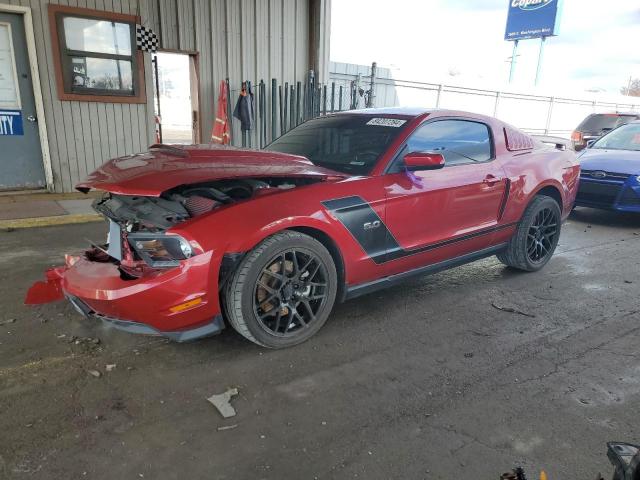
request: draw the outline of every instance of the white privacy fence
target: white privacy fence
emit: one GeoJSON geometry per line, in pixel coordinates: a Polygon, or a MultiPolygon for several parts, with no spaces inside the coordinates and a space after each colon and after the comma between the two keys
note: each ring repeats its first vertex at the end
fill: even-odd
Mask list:
{"type": "MultiPolygon", "coordinates": [[[[552,96],[483,89],[386,78],[376,78],[374,84],[374,107],[401,106],[415,106],[429,108],[457,109],[494,116],[529,133],[551,135],[569,138],[571,133],[586,116],[592,113],[604,113],[620,111],[635,111],[640,109],[640,97],[611,96],[605,99],[594,98],[579,98],[582,94],[572,98],[562,95],[552,96]]],[[[349,91],[353,82],[360,81],[360,87],[366,90],[370,88],[370,76],[331,71],[330,75],[331,81],[338,86],[342,85],[344,91],[349,91]]],[[[364,107],[364,102],[360,101],[358,108],[364,107]]]]}

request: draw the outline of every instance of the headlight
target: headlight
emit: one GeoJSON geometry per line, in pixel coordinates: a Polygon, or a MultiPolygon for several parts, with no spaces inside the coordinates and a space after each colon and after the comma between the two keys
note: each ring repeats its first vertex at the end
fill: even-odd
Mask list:
{"type": "Polygon", "coordinates": [[[637,176],[636,179],[637,182],[640,183],[640,176],[637,176]]]}
{"type": "Polygon", "coordinates": [[[153,234],[131,233],[127,237],[130,244],[133,248],[146,263],[153,267],[166,267],[177,266],[180,261],[191,257],[194,253],[192,248],[188,242],[183,238],[177,235],[153,234]]]}

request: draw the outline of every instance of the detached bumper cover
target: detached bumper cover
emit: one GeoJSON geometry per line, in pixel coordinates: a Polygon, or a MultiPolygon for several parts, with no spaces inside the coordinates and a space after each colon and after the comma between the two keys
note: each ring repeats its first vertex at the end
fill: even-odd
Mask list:
{"type": "Polygon", "coordinates": [[[56,301],[64,298],[64,294],[62,288],[62,279],[67,267],[57,267],[48,269],[45,273],[46,281],[37,281],[28,290],[24,303],[28,305],[42,304],[56,301]]]}

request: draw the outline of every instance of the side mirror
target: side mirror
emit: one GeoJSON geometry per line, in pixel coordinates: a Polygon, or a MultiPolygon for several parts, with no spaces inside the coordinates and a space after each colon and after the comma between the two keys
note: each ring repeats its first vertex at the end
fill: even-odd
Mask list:
{"type": "Polygon", "coordinates": [[[406,168],[410,171],[433,170],[440,169],[445,166],[445,160],[442,154],[433,152],[410,152],[405,155],[403,159],[406,168]]]}

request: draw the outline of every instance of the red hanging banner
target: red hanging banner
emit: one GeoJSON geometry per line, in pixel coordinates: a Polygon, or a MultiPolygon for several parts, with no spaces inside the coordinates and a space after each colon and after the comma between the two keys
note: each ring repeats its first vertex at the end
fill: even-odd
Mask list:
{"type": "Polygon", "coordinates": [[[217,108],[217,113],[215,118],[211,136],[211,143],[230,144],[230,135],[228,119],[227,104],[227,98],[228,94],[225,81],[221,81],[220,83],[217,108]]]}

